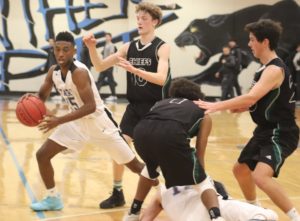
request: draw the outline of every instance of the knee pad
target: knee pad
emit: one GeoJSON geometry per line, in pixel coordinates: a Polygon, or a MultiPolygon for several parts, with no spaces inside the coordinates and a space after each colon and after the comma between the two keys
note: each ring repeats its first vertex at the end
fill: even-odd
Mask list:
{"type": "MultiPolygon", "coordinates": [[[[150,180],[156,180],[157,177],[151,178],[148,171],[147,166],[144,166],[144,167],[141,172],[141,175],[146,178],[150,180]]],[[[156,170],[158,173],[159,175],[160,169],[161,168],[157,168],[156,170]]]]}

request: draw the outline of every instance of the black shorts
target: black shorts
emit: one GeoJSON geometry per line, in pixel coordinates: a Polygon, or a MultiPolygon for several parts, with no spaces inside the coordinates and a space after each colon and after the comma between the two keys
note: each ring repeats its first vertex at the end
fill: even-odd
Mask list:
{"type": "Polygon", "coordinates": [[[273,176],[278,177],[280,169],[284,162],[287,157],[293,153],[296,149],[298,144],[299,136],[299,129],[295,124],[290,126],[283,127],[277,128],[265,128],[257,127],[254,132],[254,135],[242,151],[238,160],[239,163],[246,163],[252,171],[254,170],[258,162],[263,162],[271,166],[274,172],[273,176]]]}
{"type": "Polygon", "coordinates": [[[126,108],[125,112],[122,118],[120,125],[120,127],[122,134],[130,136],[132,139],[133,135],[133,131],[138,122],[144,117],[146,113],[148,113],[151,108],[154,104],[155,103],[145,103],[135,104],[129,103],[126,108]]]}
{"type": "Polygon", "coordinates": [[[179,123],[175,121],[145,120],[143,120],[134,128],[134,143],[136,150],[147,166],[150,177],[155,179],[159,174],[156,169],[160,168],[165,179],[167,189],[168,188],[173,186],[192,185],[200,183],[207,177],[202,166],[201,166],[195,153],[195,149],[190,147],[189,142],[187,138],[187,134],[179,123]]]}

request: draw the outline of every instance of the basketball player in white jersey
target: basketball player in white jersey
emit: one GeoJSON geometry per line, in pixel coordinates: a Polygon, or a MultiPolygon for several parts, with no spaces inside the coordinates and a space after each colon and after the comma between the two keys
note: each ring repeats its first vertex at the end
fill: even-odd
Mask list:
{"type": "Polygon", "coordinates": [[[125,165],[134,172],[139,174],[144,166],[136,158],[134,154],[121,135],[117,125],[113,119],[111,114],[104,105],[97,90],[94,80],[90,72],[84,64],[73,59],[76,50],[73,36],[68,32],[60,32],[56,37],[54,52],[58,64],[51,67],[38,93],[39,98],[45,101],[50,94],[54,85],[60,94],[68,104],[69,109],[69,113],[60,117],[52,116],[47,116],[40,122],[39,129],[47,133],[50,129],[55,129],[38,151],[36,155],[41,176],[47,189],[47,197],[40,201],[31,204],[31,208],[36,211],[51,210],[61,210],[63,207],[63,203],[55,187],[54,175],[54,171],[51,163],[51,159],[60,152],[79,151],[87,142],[91,142],[104,148],[117,163],[125,165]]]}
{"type": "MultiPolygon", "coordinates": [[[[169,65],[170,47],[171,46],[155,35],[155,28],[159,25],[162,20],[162,13],[159,7],[151,3],[142,1],[136,7],[137,28],[140,38],[124,44],[117,52],[103,59],[99,55],[96,49],[96,40],[93,34],[89,34],[84,37],[84,41],[88,48],[92,62],[96,70],[100,72],[114,65],[118,65],[127,71],[127,98],[129,102],[120,124],[121,131],[129,144],[132,141],[134,128],[137,124],[156,102],[164,98],[164,94],[168,91],[168,86],[170,82],[170,70],[169,65]]],[[[100,203],[100,208],[114,208],[125,204],[124,196],[122,190],[122,183],[123,167],[114,163],[114,182],[112,195],[106,200],[100,203]]],[[[150,188],[145,185],[141,177],[138,190],[130,210],[129,214],[138,214],[142,205],[143,201],[147,194],[150,188]]]]}
{"type": "MultiPolygon", "coordinates": [[[[148,206],[143,212],[141,216],[141,221],[153,221],[163,209],[171,221],[211,221],[207,210],[202,202],[198,192],[191,186],[176,186],[166,189],[164,185],[160,185],[156,194],[148,206]]],[[[273,210],[267,209],[244,202],[232,199],[224,199],[219,194],[218,199],[222,216],[227,221],[278,221],[278,216],[273,210]]]]}

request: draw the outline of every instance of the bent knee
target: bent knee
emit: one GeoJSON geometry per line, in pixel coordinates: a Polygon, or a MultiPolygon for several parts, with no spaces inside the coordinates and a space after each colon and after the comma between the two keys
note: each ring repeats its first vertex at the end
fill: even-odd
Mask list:
{"type": "Polygon", "coordinates": [[[252,172],[251,171],[247,165],[245,164],[236,163],[233,168],[232,171],[236,178],[237,177],[248,175],[252,172]]]}

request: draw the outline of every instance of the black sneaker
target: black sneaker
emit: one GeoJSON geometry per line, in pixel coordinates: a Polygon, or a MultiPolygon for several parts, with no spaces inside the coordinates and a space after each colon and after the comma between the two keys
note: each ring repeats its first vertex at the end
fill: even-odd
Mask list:
{"type": "Polygon", "coordinates": [[[124,195],[122,190],[118,190],[114,188],[111,196],[107,199],[103,201],[99,204],[99,207],[102,209],[107,209],[111,208],[120,207],[124,205],[125,203],[124,195]]]}

